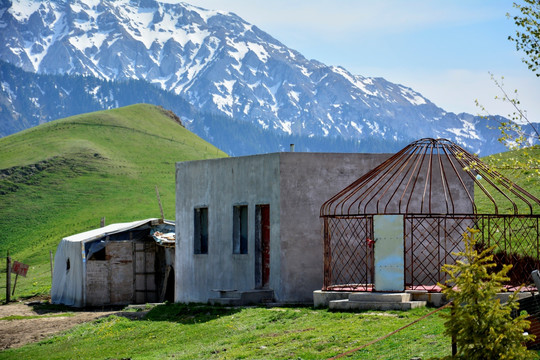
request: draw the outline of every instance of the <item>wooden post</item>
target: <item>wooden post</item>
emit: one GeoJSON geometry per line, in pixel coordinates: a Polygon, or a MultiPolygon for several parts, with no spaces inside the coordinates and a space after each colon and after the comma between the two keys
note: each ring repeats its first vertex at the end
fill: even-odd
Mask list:
{"type": "Polygon", "coordinates": [[[168,283],[169,274],[170,274],[171,267],[172,266],[168,265],[165,272],[164,279],[162,286],[161,292],[160,293],[159,302],[163,302],[165,297],[168,283]]]}
{"type": "Polygon", "coordinates": [[[100,227],[105,227],[105,217],[102,217],[100,223],[100,227]]]}
{"type": "Polygon", "coordinates": [[[160,210],[161,216],[161,220],[164,221],[164,214],[160,197],[157,185],[155,186],[157,198],[160,210]]]}
{"type": "Polygon", "coordinates": [[[12,293],[11,295],[14,296],[15,291],[18,277],[18,273],[17,272],[15,279],[13,288],[12,293]]]}
{"type": "Polygon", "coordinates": [[[8,249],[7,256],[7,262],[6,281],[6,303],[9,303],[11,299],[11,259],[9,255],[9,251],[8,249]]]}

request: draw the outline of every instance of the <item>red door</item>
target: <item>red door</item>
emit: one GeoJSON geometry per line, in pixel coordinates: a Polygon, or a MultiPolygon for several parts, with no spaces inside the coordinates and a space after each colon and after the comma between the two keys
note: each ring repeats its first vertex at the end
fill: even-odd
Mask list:
{"type": "Polygon", "coordinates": [[[270,272],[270,210],[269,205],[262,205],[261,208],[261,225],[262,235],[261,239],[262,255],[262,286],[267,287],[269,282],[270,272]]]}
{"type": "Polygon", "coordinates": [[[255,283],[257,288],[261,288],[268,287],[270,276],[270,205],[256,205],[256,231],[255,254],[255,283]]]}

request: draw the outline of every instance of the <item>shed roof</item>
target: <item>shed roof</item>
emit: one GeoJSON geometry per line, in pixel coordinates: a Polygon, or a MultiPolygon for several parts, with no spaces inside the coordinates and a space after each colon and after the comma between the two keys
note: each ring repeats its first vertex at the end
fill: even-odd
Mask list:
{"type": "MultiPolygon", "coordinates": [[[[110,224],[104,227],[98,228],[66,237],[62,240],[69,242],[80,242],[82,243],[91,242],[107,236],[138,228],[147,224],[154,225],[158,225],[161,220],[157,218],[150,218],[148,219],[135,221],[131,222],[110,224]]],[[[176,224],[171,221],[165,220],[163,223],[174,226],[176,224]]]]}

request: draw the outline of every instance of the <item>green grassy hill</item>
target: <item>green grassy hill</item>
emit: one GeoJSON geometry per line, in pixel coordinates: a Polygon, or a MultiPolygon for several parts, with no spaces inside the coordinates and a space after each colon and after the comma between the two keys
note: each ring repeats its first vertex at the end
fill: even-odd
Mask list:
{"type": "MultiPolygon", "coordinates": [[[[105,217],[107,224],[161,216],[154,188],[158,185],[166,219],[175,219],[175,162],[228,156],[181,126],[173,114],[156,106],[141,104],[117,109],[86,114],[55,121],[0,139],[0,257],[0,288],[5,286],[5,259],[8,249],[12,259],[29,264],[28,277],[19,279],[15,297],[48,292],[50,287],[49,250],[55,251],[58,243],[62,237],[91,229],[99,226],[101,217],[105,217]]],[[[0,300],[5,299],[5,289],[0,290],[0,300]]]]}
{"type": "MultiPolygon", "coordinates": [[[[515,151],[510,151],[489,156],[482,159],[487,165],[507,178],[526,191],[533,196],[540,199],[540,179],[534,168],[538,168],[540,156],[540,147],[536,147],[515,151]],[[528,169],[520,169],[520,164],[530,168],[528,169]]],[[[529,214],[531,210],[526,204],[497,183],[495,184],[502,189],[509,199],[499,193],[495,192],[492,187],[483,182],[490,192],[497,204],[500,214],[512,214],[514,210],[510,198],[518,207],[518,211],[522,214],[529,214]]],[[[475,186],[475,201],[478,207],[478,213],[491,213],[495,212],[492,202],[475,186]]],[[[531,203],[533,214],[540,214],[540,208],[537,204],[531,203]]]]}

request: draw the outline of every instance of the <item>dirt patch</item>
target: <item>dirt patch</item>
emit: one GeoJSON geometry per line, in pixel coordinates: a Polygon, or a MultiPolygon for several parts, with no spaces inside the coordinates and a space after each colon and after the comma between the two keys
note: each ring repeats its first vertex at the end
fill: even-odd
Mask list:
{"type": "Polygon", "coordinates": [[[0,350],[20,347],[26,344],[40,341],[53,335],[67,330],[79,324],[111,315],[125,316],[131,319],[139,319],[145,315],[148,311],[130,312],[126,312],[121,310],[109,309],[99,311],[87,310],[81,311],[81,310],[48,306],[45,305],[39,301],[28,301],[24,303],[18,302],[0,306],[0,319],[13,316],[22,317],[29,317],[38,316],[35,318],[26,318],[10,320],[0,320],[0,350]]]}

